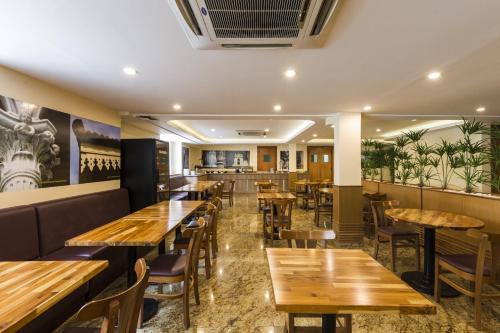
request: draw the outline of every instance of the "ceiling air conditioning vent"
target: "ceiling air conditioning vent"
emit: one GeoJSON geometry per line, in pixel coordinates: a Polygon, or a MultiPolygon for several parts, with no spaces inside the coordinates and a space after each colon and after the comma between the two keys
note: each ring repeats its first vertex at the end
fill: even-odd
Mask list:
{"type": "Polygon", "coordinates": [[[237,130],[235,131],[239,134],[237,135],[244,136],[252,137],[265,136],[267,133],[265,131],[259,130],[237,130]]]}
{"type": "Polygon", "coordinates": [[[333,21],[333,17],[339,6],[340,0],[166,0],[169,4],[185,32],[192,46],[199,49],[230,49],[253,48],[257,49],[293,47],[300,48],[318,48],[323,46],[327,33],[327,29],[333,21]]]}

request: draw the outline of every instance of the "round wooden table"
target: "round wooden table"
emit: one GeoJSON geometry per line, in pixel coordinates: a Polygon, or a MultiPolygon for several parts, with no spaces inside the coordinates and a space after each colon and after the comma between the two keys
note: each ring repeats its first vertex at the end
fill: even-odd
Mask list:
{"type": "MultiPolygon", "coordinates": [[[[401,279],[417,290],[430,295],[434,295],[435,254],[435,229],[451,229],[458,230],[479,229],[484,227],[484,223],[480,220],[472,217],[446,212],[432,210],[428,210],[401,208],[387,209],[384,214],[396,222],[405,222],[415,224],[424,227],[424,272],[411,271],[402,273],[401,279]]],[[[453,297],[459,295],[456,291],[443,283],[441,290],[441,297],[453,297]]]]}

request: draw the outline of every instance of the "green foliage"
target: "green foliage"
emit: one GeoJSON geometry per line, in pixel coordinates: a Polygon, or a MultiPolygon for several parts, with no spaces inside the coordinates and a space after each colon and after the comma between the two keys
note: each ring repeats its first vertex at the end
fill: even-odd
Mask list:
{"type": "Polygon", "coordinates": [[[490,151],[491,167],[490,186],[497,190],[497,192],[500,192],[500,124],[496,124],[491,127],[490,136],[490,140],[491,147],[490,151]]]}
{"type": "Polygon", "coordinates": [[[441,184],[441,189],[447,189],[455,168],[454,158],[457,153],[457,145],[449,142],[441,138],[441,142],[435,146],[434,151],[435,156],[434,158],[433,165],[437,171],[437,176],[441,184]]]}

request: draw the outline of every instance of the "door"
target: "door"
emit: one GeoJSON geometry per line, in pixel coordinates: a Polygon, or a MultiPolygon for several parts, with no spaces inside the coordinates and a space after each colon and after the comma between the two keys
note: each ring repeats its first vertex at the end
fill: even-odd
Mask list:
{"type": "Polygon", "coordinates": [[[259,146],[257,147],[258,157],[258,171],[270,171],[272,168],[275,172],[277,169],[277,147],[275,146],[259,146]]]}
{"type": "Polygon", "coordinates": [[[328,179],[333,181],[333,147],[329,146],[323,147],[310,146],[308,149],[308,168],[310,175],[311,180],[324,180],[328,179]]]}

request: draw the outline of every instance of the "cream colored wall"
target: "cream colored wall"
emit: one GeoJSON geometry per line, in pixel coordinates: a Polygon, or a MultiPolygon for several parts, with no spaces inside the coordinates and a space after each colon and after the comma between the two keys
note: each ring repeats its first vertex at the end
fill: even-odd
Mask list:
{"type": "MultiPolygon", "coordinates": [[[[47,83],[12,70],[5,67],[0,66],[0,94],[75,115],[115,126],[120,126],[120,116],[116,111],[90,100],[47,83]]],[[[11,193],[0,193],[0,208],[3,208],[68,197],[95,192],[119,188],[121,182],[117,181],[110,181],[87,184],[63,186],[11,193]]]]}
{"type": "Polygon", "coordinates": [[[139,119],[122,119],[121,126],[121,138],[124,139],[154,138],[159,140],[160,136],[160,132],[158,128],[151,124],[139,119]]]}

